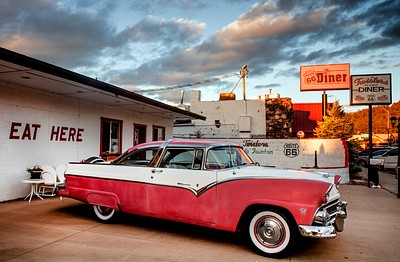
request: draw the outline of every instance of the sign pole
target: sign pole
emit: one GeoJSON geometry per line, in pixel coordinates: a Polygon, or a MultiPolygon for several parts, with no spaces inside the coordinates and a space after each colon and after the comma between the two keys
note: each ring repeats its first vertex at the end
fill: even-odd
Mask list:
{"type": "Polygon", "coordinates": [[[368,115],[369,121],[368,119],[369,125],[369,133],[368,138],[369,142],[368,163],[368,187],[371,187],[371,182],[375,185],[373,186],[378,186],[379,184],[379,174],[376,166],[372,166],[371,163],[372,156],[373,140],[373,135],[372,128],[373,124],[372,123],[373,113],[372,104],[368,105],[368,115]]]}
{"type": "Polygon", "coordinates": [[[324,117],[326,116],[327,112],[327,96],[326,91],[323,91],[322,98],[322,114],[323,118],[322,121],[324,121],[324,117]]]}

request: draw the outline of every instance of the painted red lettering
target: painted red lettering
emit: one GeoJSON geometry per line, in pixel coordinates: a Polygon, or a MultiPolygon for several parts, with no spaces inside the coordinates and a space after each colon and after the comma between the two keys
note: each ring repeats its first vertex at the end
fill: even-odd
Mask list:
{"type": "Polygon", "coordinates": [[[22,123],[20,123],[12,122],[11,125],[9,139],[19,139],[20,137],[16,134],[19,130],[18,131],[18,127],[21,127],[22,125],[22,123]]]}
{"type": "Polygon", "coordinates": [[[80,128],[78,128],[78,130],[76,140],[78,142],[82,142],[83,141],[82,136],[83,131],[84,133],[84,129],[80,128]]]}
{"type": "Polygon", "coordinates": [[[25,126],[21,136],[18,134],[20,130],[19,129],[22,125],[22,123],[12,122],[11,125],[9,139],[17,139],[26,140],[24,139],[31,140],[36,140],[38,132],[38,129],[42,126],[39,124],[28,124],[30,123],[25,124],[25,126]]]}
{"type": "Polygon", "coordinates": [[[52,126],[52,129],[50,139],[51,141],[55,140],[53,141],[58,141],[58,140],[60,129],[59,127],[52,126]]]}
{"type": "Polygon", "coordinates": [[[28,123],[27,125],[26,123],[25,128],[21,137],[21,138],[23,141],[26,137],[29,140],[31,140],[31,136],[30,127],[28,123]]]}
{"type": "Polygon", "coordinates": [[[32,124],[32,128],[34,129],[33,134],[33,140],[36,140],[37,136],[37,130],[42,126],[39,124],[32,124]]]}
{"type": "Polygon", "coordinates": [[[68,127],[61,127],[60,137],[59,140],[62,141],[67,141],[67,137],[66,137],[68,129],[68,127]]]}
{"type": "Polygon", "coordinates": [[[84,131],[84,129],[78,128],[78,129],[71,127],[65,127],[56,126],[58,127],[53,126],[52,129],[50,140],[53,141],[71,141],[82,142],[82,134],[84,131]]]}
{"type": "Polygon", "coordinates": [[[68,141],[75,141],[75,139],[76,129],[74,128],[70,128],[69,132],[68,141]]]}

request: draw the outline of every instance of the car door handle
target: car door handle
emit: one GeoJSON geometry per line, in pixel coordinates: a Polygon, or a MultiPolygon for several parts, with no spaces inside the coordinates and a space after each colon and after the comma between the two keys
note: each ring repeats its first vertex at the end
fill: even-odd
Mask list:
{"type": "Polygon", "coordinates": [[[164,171],[162,170],[152,169],[151,172],[154,173],[161,173],[164,171]]]}
{"type": "Polygon", "coordinates": [[[184,183],[179,183],[178,181],[177,185],[182,186],[192,186],[190,184],[184,183]]]}

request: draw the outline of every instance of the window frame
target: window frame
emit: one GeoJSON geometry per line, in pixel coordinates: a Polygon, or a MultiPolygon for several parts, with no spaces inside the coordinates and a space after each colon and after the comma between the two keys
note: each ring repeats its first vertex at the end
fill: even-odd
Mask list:
{"type": "Polygon", "coordinates": [[[100,135],[100,156],[104,158],[107,158],[107,160],[111,160],[108,158],[114,158],[117,156],[121,155],[122,151],[122,143],[123,125],[123,121],[121,120],[102,117],[101,116],[100,135]],[[112,123],[116,123],[119,125],[118,136],[118,151],[113,153],[109,152],[108,154],[104,152],[110,151],[111,147],[111,127],[112,123]],[[111,123],[110,124],[110,134],[108,144],[109,142],[109,146],[108,150],[103,149],[104,129],[104,124],[107,122],[111,123]]]}
{"type": "Polygon", "coordinates": [[[165,134],[166,136],[165,132],[166,128],[163,126],[153,125],[152,128],[152,141],[161,141],[165,140],[165,134]],[[156,139],[155,135],[155,131],[156,129],[158,130],[162,130],[162,135],[159,140],[158,137],[159,139],[159,135],[158,134],[156,139]]]}

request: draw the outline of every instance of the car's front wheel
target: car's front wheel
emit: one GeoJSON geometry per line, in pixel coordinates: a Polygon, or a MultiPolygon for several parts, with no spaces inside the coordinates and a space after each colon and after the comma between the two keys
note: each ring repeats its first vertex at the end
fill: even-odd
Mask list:
{"type": "Polygon", "coordinates": [[[96,216],[100,221],[105,222],[111,222],[115,216],[115,210],[109,207],[106,207],[98,205],[93,205],[94,212],[96,216]]]}
{"type": "Polygon", "coordinates": [[[253,245],[261,254],[272,257],[279,257],[287,254],[294,240],[295,232],[292,232],[292,226],[290,220],[282,213],[275,211],[262,210],[255,213],[251,218],[248,229],[250,241],[253,245]]]}

